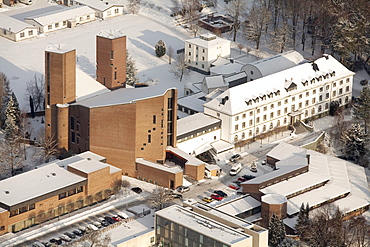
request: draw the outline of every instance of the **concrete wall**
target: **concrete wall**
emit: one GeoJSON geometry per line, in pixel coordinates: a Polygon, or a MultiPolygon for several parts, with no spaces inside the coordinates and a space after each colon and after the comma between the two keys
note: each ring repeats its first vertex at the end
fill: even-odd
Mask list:
{"type": "Polygon", "coordinates": [[[117,244],[117,246],[115,247],[145,247],[152,246],[155,242],[155,230],[153,230],[148,232],[147,232],[138,236],[134,236],[134,237],[124,242],[117,244]],[[153,242],[151,241],[152,239],[153,241],[153,242]]]}

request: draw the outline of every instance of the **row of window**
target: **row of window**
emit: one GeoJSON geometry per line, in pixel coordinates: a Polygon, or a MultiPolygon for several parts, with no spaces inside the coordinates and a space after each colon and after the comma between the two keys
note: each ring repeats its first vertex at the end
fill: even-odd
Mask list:
{"type": "MultiPolygon", "coordinates": [[[[338,95],[342,95],[343,93],[343,88],[339,88],[339,89],[337,92],[336,90],[332,91],[332,97],[336,97],[338,91],[338,95]]],[[[257,114],[261,113],[261,109],[263,109],[263,111],[267,111],[268,110],[268,106],[265,106],[262,108],[263,107],[256,109],[256,114],[257,114]]],[[[325,95],[325,99],[329,99],[330,97],[330,93],[326,93],[325,95]]],[[[318,97],[319,102],[323,101],[323,95],[319,95],[319,99],[318,97]]],[[[303,107],[303,103],[301,101],[298,105],[298,108],[302,108],[303,107]]],[[[278,107],[281,106],[282,102],[283,101],[280,101],[276,103],[278,107]]],[[[316,102],[316,98],[312,98],[312,104],[315,104],[316,102]]],[[[289,103],[289,99],[285,99],[284,102],[284,104],[288,104],[289,103]]],[[[272,103],[269,108],[272,109],[276,106],[274,105],[276,104],[272,103]]],[[[348,85],[345,89],[346,92],[349,92],[350,89],[348,85]]],[[[308,106],[309,104],[309,100],[306,100],[305,102],[305,106],[308,106]]],[[[240,116],[235,116],[235,121],[238,121],[240,118],[240,116]]],[[[246,113],[244,113],[241,115],[243,119],[246,118],[246,113]]],[[[249,111],[249,115],[252,116],[253,116],[253,111],[249,111]]],[[[295,97],[293,96],[291,100],[293,102],[295,102],[295,97]]],[[[302,99],[301,94],[300,96],[299,94],[299,98],[302,99]]],[[[310,93],[308,92],[307,92],[306,95],[310,93]]],[[[317,90],[313,90],[314,92],[317,90]]]]}
{"type": "MultiPolygon", "coordinates": [[[[275,94],[275,96],[279,96],[280,94],[280,90],[275,91],[277,92],[272,92],[266,95],[260,96],[253,99],[246,100],[245,102],[247,105],[251,105],[254,101],[254,103],[258,103],[260,99],[262,100],[266,100],[268,96],[268,98],[273,98],[275,94]]],[[[325,90],[328,91],[330,90],[330,86],[329,84],[325,86],[325,90]]],[[[319,89],[320,93],[324,92],[324,87],[320,87],[319,89]]],[[[312,94],[316,94],[317,90],[313,88],[312,93],[312,94]]],[[[303,93],[299,94],[299,99],[302,99],[303,97],[303,93]]],[[[337,84],[335,81],[333,84],[333,88],[334,88],[338,85],[337,84]]],[[[350,78],[346,78],[346,83],[348,83],[350,82],[350,78]]],[[[343,82],[343,80],[340,80],[339,84],[341,85],[345,84],[343,82]]],[[[348,93],[349,89],[349,86],[346,86],[346,90],[348,93]]],[[[306,92],[306,97],[307,97],[311,94],[308,92],[306,92]]],[[[283,103],[287,104],[288,103],[288,99],[285,99],[285,102],[283,103]]],[[[291,101],[295,101],[295,96],[293,96],[291,101]]],[[[295,85],[293,89],[297,89],[295,85]]]]}
{"type": "Polygon", "coordinates": [[[31,210],[35,209],[35,205],[34,203],[29,205],[28,205],[12,211],[10,211],[10,217],[14,217],[15,216],[26,212],[31,210]]]}
{"type": "MultiPolygon", "coordinates": [[[[32,36],[34,34],[34,30],[29,30],[28,32],[28,36],[32,36]]],[[[20,35],[21,38],[24,38],[25,36],[25,32],[21,32],[20,35]]],[[[5,35],[6,35],[6,30],[3,30],[5,35]]]]}
{"type": "MultiPolygon", "coordinates": [[[[67,26],[67,21],[63,21],[61,26],[63,27],[67,26]]],[[[60,23],[59,22],[54,24],[55,28],[59,28],[60,27],[60,23]]],[[[53,28],[53,24],[49,25],[48,26],[48,30],[51,30],[53,28]]]]}
{"type": "MultiPolygon", "coordinates": [[[[195,134],[193,134],[191,135],[178,140],[177,141],[178,143],[194,138],[211,132],[216,130],[220,128],[221,127],[215,126],[217,127],[210,128],[206,130],[201,131],[203,132],[198,132],[195,134]]],[[[218,137],[214,136],[214,140],[218,139],[216,138],[218,137]]]]}
{"type": "MultiPolygon", "coordinates": [[[[202,52],[203,53],[205,53],[205,49],[203,47],[202,52]]],[[[187,46],[190,48],[193,46],[190,44],[187,46]]],[[[198,47],[196,45],[196,50],[198,50],[198,47]]],[[[189,55],[190,55],[190,54],[189,53],[189,55]]]]}
{"type": "Polygon", "coordinates": [[[60,200],[67,197],[71,196],[75,194],[83,192],[83,188],[81,185],[80,187],[73,189],[67,192],[62,192],[64,193],[59,194],[58,199],[60,200]]]}

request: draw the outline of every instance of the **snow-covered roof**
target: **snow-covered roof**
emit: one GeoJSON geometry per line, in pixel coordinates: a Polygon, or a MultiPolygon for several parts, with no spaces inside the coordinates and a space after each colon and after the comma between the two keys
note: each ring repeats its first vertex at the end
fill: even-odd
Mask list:
{"type": "Polygon", "coordinates": [[[259,60],[255,62],[246,65],[243,69],[249,66],[252,66],[256,68],[261,72],[262,76],[266,76],[295,66],[300,63],[304,61],[304,59],[301,54],[296,51],[292,50],[291,50],[274,56],[259,60]]]}
{"type": "Polygon", "coordinates": [[[45,164],[42,164],[36,167],[38,168],[51,164],[56,164],[60,167],[67,169],[67,166],[73,163],[78,162],[84,160],[88,160],[88,159],[97,161],[101,162],[105,160],[106,158],[104,157],[89,151],[87,151],[80,154],[75,155],[71,157],[61,160],[58,159],[45,164]]]}
{"type": "Polygon", "coordinates": [[[86,184],[87,178],[85,178],[70,172],[60,167],[56,164],[50,164],[34,170],[0,181],[0,204],[10,207],[39,197],[47,194],[50,195],[61,189],[69,187],[69,186],[86,184]]]}
{"type": "Polygon", "coordinates": [[[123,6],[122,4],[110,3],[108,1],[98,0],[74,0],[74,1],[83,5],[85,5],[97,10],[101,11],[105,11],[105,10],[110,8],[114,6],[124,7],[123,6]]]}
{"type": "Polygon", "coordinates": [[[199,214],[176,205],[171,206],[156,212],[156,215],[164,218],[169,219],[177,224],[185,226],[213,239],[216,239],[221,242],[227,245],[231,245],[236,244],[252,237],[248,235],[212,219],[199,214]]]}
{"type": "Polygon", "coordinates": [[[337,80],[348,76],[352,76],[355,74],[345,67],[332,56],[328,55],[327,58],[323,57],[316,60],[315,62],[319,68],[319,72],[325,75],[330,70],[335,71],[335,75],[334,75],[328,79],[323,79],[307,86],[305,86],[301,83],[303,78],[305,81],[306,79],[316,77],[316,72],[313,68],[311,63],[304,63],[288,69],[237,86],[230,88],[211,101],[204,104],[204,107],[212,109],[216,111],[231,115],[239,114],[262,104],[266,104],[288,96],[292,92],[286,92],[285,83],[288,80],[295,82],[298,88],[294,91],[300,92],[312,87],[318,87],[318,85],[324,85],[329,80],[337,80]],[[275,92],[279,91],[280,95],[277,95],[272,98],[266,97],[266,100],[261,100],[257,103],[253,103],[248,105],[244,102],[246,98],[253,99],[260,95],[264,95],[272,90],[275,92]],[[223,104],[219,103],[227,96],[228,100],[223,104]]]}
{"type": "Polygon", "coordinates": [[[296,146],[283,142],[281,142],[269,152],[265,155],[271,157],[278,160],[283,160],[290,156],[291,156],[294,154],[299,154],[297,153],[304,155],[307,153],[307,150],[303,148],[296,146]]]}
{"type": "Polygon", "coordinates": [[[282,204],[286,202],[288,202],[287,201],[286,197],[279,194],[266,194],[261,197],[261,201],[271,205],[278,204],[282,204]]]}
{"type": "MultiPolygon", "coordinates": [[[[232,74],[236,72],[241,71],[241,69],[244,65],[240,63],[236,62],[231,63],[230,61],[229,63],[222,65],[218,65],[214,67],[211,67],[210,70],[211,74],[216,74],[227,75],[232,74]]],[[[220,56],[219,58],[221,58],[220,56]]]]}
{"type": "Polygon", "coordinates": [[[212,143],[211,142],[211,146],[216,150],[217,153],[225,152],[223,151],[229,150],[234,148],[234,145],[226,141],[222,140],[217,140],[219,141],[216,141],[212,143]]]}
{"type": "Polygon", "coordinates": [[[165,94],[169,90],[174,88],[164,89],[160,87],[152,86],[151,87],[135,88],[122,88],[90,97],[76,102],[71,105],[81,105],[90,108],[103,107],[107,106],[125,104],[134,103],[137,101],[145,99],[150,98],[161,96],[165,94]]]}
{"type": "Polygon", "coordinates": [[[109,166],[110,174],[120,171],[121,169],[112,166],[95,160],[89,159],[85,159],[68,165],[69,168],[70,167],[80,171],[87,174],[100,170],[109,166]]]}
{"type": "Polygon", "coordinates": [[[232,201],[216,206],[217,209],[231,215],[235,216],[237,215],[253,209],[254,208],[261,206],[261,202],[248,195],[247,195],[232,201]]]}
{"type": "Polygon", "coordinates": [[[178,120],[177,123],[177,136],[180,136],[193,131],[199,129],[215,124],[220,122],[220,120],[210,116],[206,115],[203,113],[197,113],[178,120]]]}
{"type": "Polygon", "coordinates": [[[230,63],[230,59],[229,58],[225,58],[220,56],[218,57],[217,58],[217,59],[211,63],[211,67],[212,65],[211,69],[212,71],[212,68],[216,68],[218,66],[225,65],[230,63]],[[213,67],[214,66],[216,67],[213,67]]]}
{"type": "Polygon", "coordinates": [[[178,148],[173,147],[171,146],[167,146],[166,149],[167,150],[172,152],[177,155],[182,157],[183,158],[187,160],[186,165],[190,165],[197,166],[205,164],[206,163],[202,161],[191,155],[190,155],[187,153],[178,148]]]}
{"type": "Polygon", "coordinates": [[[17,33],[25,29],[33,29],[37,30],[37,27],[32,26],[32,25],[3,14],[1,12],[0,15],[0,28],[11,32],[13,33],[17,33]]]}
{"type": "Polygon", "coordinates": [[[76,101],[78,102],[84,99],[98,95],[110,92],[110,90],[100,83],[84,72],[80,69],[76,67],[76,101]]]}
{"type": "Polygon", "coordinates": [[[216,75],[214,76],[208,76],[204,77],[204,78],[203,82],[207,88],[217,88],[227,86],[227,85],[224,80],[222,75],[216,75]]]}
{"type": "Polygon", "coordinates": [[[125,36],[120,30],[116,30],[112,29],[114,30],[103,30],[99,32],[97,36],[98,36],[110,39],[114,39],[125,36]]]}
{"type": "Polygon", "coordinates": [[[227,82],[227,84],[231,84],[229,83],[232,82],[236,80],[243,79],[245,79],[245,82],[247,82],[247,74],[243,71],[227,76],[224,77],[225,82],[227,82]]]}
{"type": "Polygon", "coordinates": [[[197,93],[189,95],[184,97],[178,98],[178,105],[183,106],[196,111],[199,112],[203,112],[203,104],[207,102],[201,97],[205,97],[206,94],[202,91],[197,93]]]}
{"type": "Polygon", "coordinates": [[[83,16],[90,14],[95,14],[94,10],[87,6],[76,6],[74,7],[70,7],[62,9],[44,13],[39,15],[28,17],[25,18],[25,20],[33,20],[40,24],[42,26],[49,25],[58,22],[65,21],[83,16]]]}
{"type": "Polygon", "coordinates": [[[221,38],[212,34],[205,34],[198,37],[186,40],[187,43],[193,44],[201,47],[208,48],[214,47],[223,44],[231,43],[231,41],[221,38]],[[211,39],[212,40],[207,40],[207,39],[211,39]]]}
{"type": "Polygon", "coordinates": [[[174,166],[170,167],[165,165],[160,164],[149,161],[142,158],[136,158],[136,162],[140,164],[154,168],[158,170],[160,170],[171,173],[175,174],[184,171],[178,166],[174,166]]]}
{"type": "Polygon", "coordinates": [[[217,165],[213,165],[205,163],[207,164],[205,166],[206,170],[211,171],[215,171],[220,170],[220,167],[217,165]]]}

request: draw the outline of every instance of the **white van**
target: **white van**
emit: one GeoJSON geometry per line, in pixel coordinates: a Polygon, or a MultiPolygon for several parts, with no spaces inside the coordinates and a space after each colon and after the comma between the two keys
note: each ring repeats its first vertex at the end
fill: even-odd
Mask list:
{"type": "Polygon", "coordinates": [[[27,5],[29,5],[33,4],[33,0],[20,0],[18,1],[27,5]]]}
{"type": "Polygon", "coordinates": [[[236,163],[231,169],[229,173],[231,176],[235,176],[236,175],[240,172],[242,168],[242,164],[240,163],[236,163]]]}

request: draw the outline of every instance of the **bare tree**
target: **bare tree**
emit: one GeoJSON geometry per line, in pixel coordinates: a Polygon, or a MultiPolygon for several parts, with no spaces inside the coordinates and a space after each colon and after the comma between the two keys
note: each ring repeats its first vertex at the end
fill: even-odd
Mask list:
{"type": "Polygon", "coordinates": [[[184,21],[188,24],[189,30],[192,34],[196,37],[200,27],[198,23],[198,20],[200,16],[201,5],[199,1],[200,0],[183,0],[182,3],[183,8],[182,10],[184,17],[184,21]]]}
{"type": "Polygon", "coordinates": [[[240,20],[238,20],[246,14],[247,6],[246,0],[232,0],[234,1],[230,1],[225,7],[225,10],[229,15],[233,17],[233,26],[232,24],[233,39],[234,43],[236,40],[236,36],[238,31],[240,27],[240,20]]]}
{"type": "Polygon", "coordinates": [[[129,13],[134,14],[138,14],[140,7],[140,2],[142,1],[138,0],[130,0],[127,2],[129,2],[127,7],[129,12],[129,13]]]}
{"type": "Polygon", "coordinates": [[[181,82],[184,77],[186,78],[189,76],[190,72],[188,69],[188,64],[186,63],[184,53],[181,53],[177,55],[176,58],[171,65],[170,70],[170,72],[174,74],[175,76],[175,77],[179,78],[180,82],[181,82]]]}
{"type": "Polygon", "coordinates": [[[268,9],[261,0],[259,0],[254,2],[252,7],[248,15],[248,23],[250,23],[246,26],[245,35],[247,39],[256,42],[256,49],[259,49],[261,36],[262,36],[262,32],[268,23],[270,18],[270,13],[268,9]]]}
{"type": "Polygon", "coordinates": [[[129,181],[127,180],[122,180],[122,184],[121,185],[122,187],[125,191],[126,195],[127,195],[127,191],[128,189],[131,185],[129,181]]]}
{"type": "Polygon", "coordinates": [[[170,63],[171,65],[172,59],[174,52],[173,48],[169,45],[167,49],[167,53],[169,61],[169,65],[170,63]]]}
{"type": "Polygon", "coordinates": [[[239,43],[237,46],[239,49],[239,53],[240,55],[242,50],[245,46],[243,44],[239,43]]]}
{"type": "Polygon", "coordinates": [[[170,190],[166,189],[168,188],[158,187],[157,189],[153,190],[153,192],[152,196],[147,199],[148,204],[152,207],[154,207],[158,210],[160,210],[164,208],[166,204],[172,200],[172,196],[170,190]]]}
{"type": "Polygon", "coordinates": [[[348,231],[346,242],[347,242],[347,246],[360,247],[366,247],[370,246],[370,226],[367,222],[363,215],[349,219],[345,224],[347,233],[348,231]]]}
{"type": "Polygon", "coordinates": [[[43,75],[37,76],[37,74],[35,74],[33,79],[27,82],[26,91],[26,100],[27,100],[31,97],[33,102],[33,106],[35,111],[39,110],[43,110],[44,106],[44,90],[45,92],[44,83],[44,77],[43,75]]]}
{"type": "Polygon", "coordinates": [[[40,161],[41,163],[45,163],[49,162],[51,158],[59,154],[59,151],[55,136],[53,133],[50,137],[48,137],[42,132],[44,131],[39,131],[38,136],[39,141],[38,145],[39,147],[36,152],[35,155],[40,161]]]}
{"type": "Polygon", "coordinates": [[[66,245],[68,246],[77,247],[81,246],[94,247],[103,247],[110,246],[111,241],[111,237],[110,234],[108,234],[102,235],[104,234],[100,231],[96,231],[90,230],[86,234],[77,241],[72,242],[74,243],[68,244],[66,245]]]}

